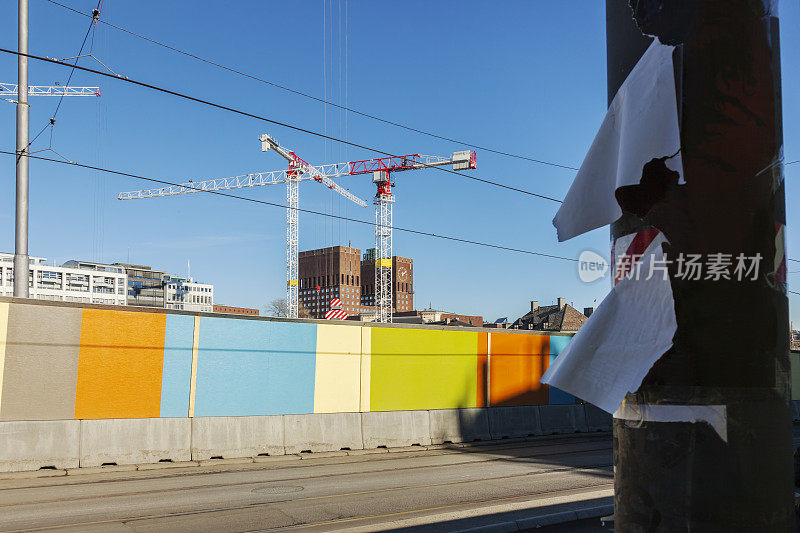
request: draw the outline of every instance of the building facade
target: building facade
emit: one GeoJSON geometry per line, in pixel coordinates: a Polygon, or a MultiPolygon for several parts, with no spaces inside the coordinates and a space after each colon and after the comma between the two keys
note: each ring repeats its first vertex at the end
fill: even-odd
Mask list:
{"type": "Polygon", "coordinates": [[[214,295],[214,289],[213,285],[196,282],[191,278],[187,278],[169,275],[165,277],[164,294],[165,308],[170,309],[182,310],[200,312],[214,312],[214,307],[213,301],[214,295]]]}
{"type": "Polygon", "coordinates": [[[123,268],[127,276],[127,283],[128,305],[161,308],[165,308],[165,291],[166,279],[168,276],[167,272],[153,270],[150,266],[121,263],[114,263],[114,265],[123,268]]]}
{"type": "MultiPolygon", "coordinates": [[[[363,316],[365,320],[374,319],[375,294],[374,283],[374,249],[368,249],[362,258],[360,249],[347,246],[336,246],[326,248],[299,252],[299,317],[322,319],[329,309],[331,300],[338,298],[342,303],[342,309],[352,316],[363,316]]],[[[413,259],[394,256],[393,261],[393,313],[413,310],[413,259]]]]}
{"type": "Polygon", "coordinates": [[[299,252],[299,288],[298,293],[300,317],[323,318],[328,310],[332,299],[339,298],[342,302],[343,310],[350,314],[360,313],[360,297],[361,275],[360,250],[347,246],[336,246],[325,248],[299,252]]]}
{"type": "Polygon", "coordinates": [[[213,313],[219,313],[240,315],[249,316],[258,316],[260,313],[258,309],[246,308],[214,304],[213,307],[213,313]]]}
{"type": "MultiPolygon", "coordinates": [[[[396,256],[392,257],[392,313],[406,312],[414,310],[413,293],[413,259],[396,256]]],[[[361,305],[369,308],[366,312],[374,312],[375,300],[375,248],[370,248],[365,251],[361,265],[361,279],[363,280],[361,288],[361,305]]]]}
{"type": "MultiPolygon", "coordinates": [[[[111,305],[127,305],[126,277],[124,269],[119,266],[73,260],[65,263],[61,266],[47,265],[44,258],[30,257],[29,286],[29,298],[56,301],[89,303],[111,305]]],[[[14,271],[13,264],[14,254],[0,253],[0,296],[13,296],[13,285],[14,271]]]]}

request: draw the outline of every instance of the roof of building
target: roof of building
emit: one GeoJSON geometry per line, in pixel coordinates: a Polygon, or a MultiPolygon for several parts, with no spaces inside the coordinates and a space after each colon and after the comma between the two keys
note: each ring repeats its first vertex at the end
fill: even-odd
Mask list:
{"type": "Polygon", "coordinates": [[[492,323],[497,324],[507,324],[508,322],[508,317],[502,317],[497,319],[492,323]]]}
{"type": "Polygon", "coordinates": [[[547,331],[575,331],[588,319],[585,315],[566,303],[562,309],[559,305],[541,306],[518,319],[512,324],[516,327],[547,331]]]}

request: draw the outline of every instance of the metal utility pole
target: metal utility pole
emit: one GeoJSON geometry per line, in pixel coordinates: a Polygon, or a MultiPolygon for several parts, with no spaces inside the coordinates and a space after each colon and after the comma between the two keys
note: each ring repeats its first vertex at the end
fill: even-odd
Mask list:
{"type": "Polygon", "coordinates": [[[613,238],[654,226],[665,235],[667,259],[698,253],[706,264],[714,258],[736,262],[739,255],[761,259],[756,274],[742,279],[680,277],[675,261],[669,267],[678,327],[670,350],[653,366],[637,392],[625,398],[628,409],[641,413],[641,421],[614,419],[615,530],[630,531],[793,531],[791,421],[789,396],[788,315],[784,237],[785,224],[778,21],[773,0],[632,0],[633,11],[626,0],[606,0],[609,102],[647,44],[641,32],[658,36],[662,43],[676,46],[674,61],[685,184],[669,184],[646,191],[636,212],[645,213],[641,220],[621,221],[612,228],[613,238]],[[715,413],[716,425],[692,420],[692,413],[715,413]]]}
{"type": "MultiPolygon", "coordinates": [[[[29,138],[28,72],[28,58],[19,54],[18,59],[18,91],[16,115],[16,205],[15,233],[14,282],[13,289],[14,298],[28,298],[29,294],[28,224],[28,190],[29,168],[28,150],[29,138]]],[[[28,54],[28,0],[18,0],[18,52],[28,54]]]]}

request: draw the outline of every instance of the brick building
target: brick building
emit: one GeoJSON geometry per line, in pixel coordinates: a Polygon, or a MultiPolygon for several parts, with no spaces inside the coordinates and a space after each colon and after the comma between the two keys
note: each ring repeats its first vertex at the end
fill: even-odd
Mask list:
{"type": "Polygon", "coordinates": [[[594,308],[587,308],[583,311],[589,315],[582,313],[567,303],[564,298],[558,298],[556,305],[544,306],[539,306],[537,301],[531,301],[531,310],[513,323],[511,327],[517,329],[526,329],[546,331],[575,332],[585,323],[594,308]]]}
{"type": "Polygon", "coordinates": [[[260,314],[258,309],[246,308],[239,307],[214,304],[213,307],[213,313],[219,313],[241,315],[253,316],[257,316],[260,314]]]}
{"type": "MultiPolygon", "coordinates": [[[[335,246],[326,248],[299,252],[299,315],[314,318],[324,318],[332,298],[340,298],[344,311],[351,315],[374,312],[374,249],[367,249],[362,260],[360,249],[344,246],[335,246]]],[[[395,256],[393,260],[393,311],[409,311],[413,309],[413,259],[395,256]]]]}
{"type": "MultiPolygon", "coordinates": [[[[413,259],[395,256],[392,259],[392,282],[393,286],[392,303],[393,314],[401,312],[411,311],[414,309],[413,296],[413,259]]],[[[361,288],[361,304],[371,308],[367,311],[373,310],[375,303],[375,248],[370,248],[364,253],[361,265],[361,279],[363,280],[361,288]]]]}

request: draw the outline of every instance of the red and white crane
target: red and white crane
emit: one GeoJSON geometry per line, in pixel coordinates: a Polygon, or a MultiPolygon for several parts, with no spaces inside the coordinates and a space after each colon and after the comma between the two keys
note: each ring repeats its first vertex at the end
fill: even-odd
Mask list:
{"type": "Polygon", "coordinates": [[[297,318],[299,307],[298,300],[299,182],[310,180],[318,181],[362,207],[367,206],[366,202],[335,183],[332,178],[372,173],[377,189],[374,201],[375,209],[375,292],[376,322],[391,322],[392,296],[392,205],[395,199],[390,189],[395,185],[391,180],[391,173],[424,169],[430,167],[452,165],[454,170],[476,169],[476,156],[474,151],[458,151],[447,157],[413,154],[314,166],[301,159],[295,152],[281,146],[270,136],[265,134],[260,137],[263,151],[274,150],[289,162],[289,170],[259,173],[195,182],[191,181],[178,185],[120,193],[117,199],[124,200],[150,198],[271,185],[287,183],[287,317],[297,318]]]}
{"type": "Polygon", "coordinates": [[[394,156],[351,162],[349,164],[349,175],[355,175],[372,173],[373,181],[378,188],[374,199],[375,211],[375,277],[374,281],[376,322],[392,322],[393,285],[392,280],[392,246],[393,206],[395,198],[391,190],[394,185],[391,179],[391,173],[424,169],[430,167],[453,165],[453,170],[464,170],[476,168],[476,155],[474,151],[455,151],[450,158],[417,154],[394,156]]]}

